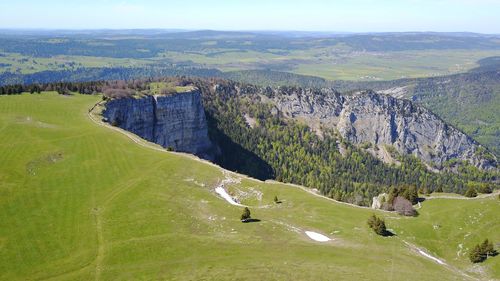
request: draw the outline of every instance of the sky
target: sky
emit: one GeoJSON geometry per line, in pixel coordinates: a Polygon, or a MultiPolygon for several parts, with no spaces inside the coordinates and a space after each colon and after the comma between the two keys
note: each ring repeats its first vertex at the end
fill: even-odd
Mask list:
{"type": "Polygon", "coordinates": [[[44,0],[0,0],[0,28],[43,29],[142,29],[146,28],[199,30],[200,29],[227,30],[275,30],[357,32],[439,31],[440,32],[457,32],[461,31],[500,34],[500,0],[337,0],[174,0],[44,0]]]}

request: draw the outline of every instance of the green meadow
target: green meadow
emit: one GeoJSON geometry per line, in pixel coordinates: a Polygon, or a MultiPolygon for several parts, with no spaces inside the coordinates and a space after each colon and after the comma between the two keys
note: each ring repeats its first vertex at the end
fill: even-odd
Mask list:
{"type": "Polygon", "coordinates": [[[241,49],[222,49],[207,45],[207,50],[196,52],[166,51],[150,58],[122,58],[60,55],[48,57],[34,57],[13,53],[0,53],[0,73],[8,72],[26,74],[49,70],[75,70],[79,68],[134,67],[143,67],[154,64],[177,63],[201,67],[218,69],[222,71],[233,71],[257,69],[274,69],[298,74],[316,76],[331,80],[375,81],[408,78],[440,76],[465,72],[478,66],[477,61],[483,58],[500,55],[500,51],[494,50],[454,50],[450,49],[442,50],[422,50],[371,52],[356,52],[339,46],[310,48],[303,50],[283,50],[277,49],[256,51],[241,49]]]}
{"type": "Polygon", "coordinates": [[[478,265],[470,264],[467,255],[468,249],[486,238],[500,243],[500,201],[495,197],[471,200],[449,199],[434,199],[423,202],[419,217],[411,218],[340,203],[312,194],[299,187],[273,182],[262,182],[224,171],[218,167],[186,155],[162,151],[151,145],[140,145],[123,132],[93,122],[87,112],[102,96],[63,96],[50,92],[41,94],[10,96],[0,96],[0,280],[447,280],[500,279],[500,257],[493,257],[478,265]],[[253,217],[261,221],[249,223],[240,222],[242,207],[230,204],[215,193],[215,187],[228,178],[233,179],[225,187],[230,194],[242,198],[241,203],[249,206],[253,217]],[[397,235],[390,237],[377,236],[365,223],[372,213],[385,217],[387,226],[397,235]],[[318,242],[310,239],[304,231],[314,231],[333,239],[327,242],[318,242]],[[446,264],[440,264],[418,252],[417,248],[441,260],[446,264]],[[279,197],[281,204],[272,203],[275,195],[279,197]]]}
{"type": "Polygon", "coordinates": [[[36,57],[18,54],[19,53],[4,53],[0,52],[0,74],[6,72],[25,74],[29,74],[44,71],[73,70],[84,67],[88,68],[97,67],[105,68],[106,67],[141,67],[153,63],[153,61],[149,60],[129,58],[93,57],[95,56],[78,56],[60,55],[48,57],[36,57]]]}

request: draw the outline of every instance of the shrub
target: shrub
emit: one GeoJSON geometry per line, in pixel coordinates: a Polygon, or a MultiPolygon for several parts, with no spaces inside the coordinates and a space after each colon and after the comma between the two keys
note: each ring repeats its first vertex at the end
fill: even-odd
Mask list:
{"type": "Polygon", "coordinates": [[[480,247],[483,254],[487,255],[488,256],[495,256],[499,253],[494,249],[493,243],[491,241],[490,243],[488,239],[485,239],[481,245],[480,247]]]}
{"type": "Polygon", "coordinates": [[[479,245],[477,245],[470,251],[469,256],[469,258],[471,262],[476,263],[482,262],[486,259],[486,255],[483,254],[479,245]]]}
{"type": "Polygon", "coordinates": [[[474,187],[469,187],[465,193],[466,198],[467,197],[471,197],[469,198],[475,197],[477,196],[477,192],[474,187]]]}
{"type": "Polygon", "coordinates": [[[416,210],[413,207],[410,201],[405,198],[399,196],[394,199],[393,203],[393,207],[396,212],[401,215],[408,216],[416,216],[417,214],[416,210]]]}
{"type": "Polygon", "coordinates": [[[244,222],[245,221],[249,220],[251,217],[251,213],[248,207],[245,207],[242,214],[240,219],[244,222]]]}
{"type": "Polygon", "coordinates": [[[374,230],[375,233],[382,236],[386,236],[388,233],[387,229],[386,228],[385,222],[384,220],[379,218],[374,215],[372,215],[368,220],[367,222],[370,228],[374,230]]]}
{"type": "Polygon", "coordinates": [[[483,243],[475,245],[471,250],[469,254],[469,258],[471,262],[476,263],[482,262],[488,258],[488,255],[492,257],[497,255],[498,253],[494,248],[492,241],[491,243],[488,239],[484,239],[483,243]]]}
{"type": "Polygon", "coordinates": [[[488,184],[483,184],[479,186],[478,191],[481,193],[487,194],[491,194],[492,193],[492,189],[490,185],[488,184]]]}

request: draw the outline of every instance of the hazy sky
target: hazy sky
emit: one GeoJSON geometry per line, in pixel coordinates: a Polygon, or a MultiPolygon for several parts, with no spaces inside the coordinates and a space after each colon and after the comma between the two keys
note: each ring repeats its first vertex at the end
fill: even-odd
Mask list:
{"type": "Polygon", "coordinates": [[[357,32],[380,31],[466,31],[488,33],[500,33],[500,0],[330,0],[193,0],[152,0],[146,1],[128,0],[0,0],[0,28],[56,28],[60,29],[131,28],[168,28],[234,30],[294,30],[317,31],[352,31],[357,32]]]}

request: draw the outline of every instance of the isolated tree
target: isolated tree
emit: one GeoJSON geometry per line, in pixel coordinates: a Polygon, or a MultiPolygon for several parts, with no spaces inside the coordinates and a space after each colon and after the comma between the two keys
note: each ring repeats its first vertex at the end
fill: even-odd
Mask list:
{"type": "Polygon", "coordinates": [[[467,197],[471,197],[469,198],[475,197],[477,196],[477,192],[474,187],[470,186],[465,193],[466,198],[467,197]]]}
{"type": "Polygon", "coordinates": [[[480,245],[477,245],[473,247],[469,254],[469,258],[471,262],[476,263],[478,263],[483,261],[486,259],[486,255],[485,255],[482,253],[480,245]]]}
{"type": "Polygon", "coordinates": [[[487,239],[486,239],[480,244],[478,244],[474,246],[471,250],[469,254],[469,259],[474,263],[482,262],[488,258],[490,256],[495,256],[499,253],[494,249],[493,243],[491,242],[487,239]]]}
{"type": "Polygon", "coordinates": [[[241,216],[241,221],[245,221],[251,218],[251,213],[248,207],[245,207],[241,216]]]}
{"type": "Polygon", "coordinates": [[[274,199],[274,203],[276,203],[276,204],[280,202],[277,196],[275,196],[274,199]]]}
{"type": "Polygon", "coordinates": [[[388,231],[387,233],[385,222],[384,220],[377,217],[373,214],[368,220],[368,222],[367,222],[370,228],[374,230],[374,232],[378,234],[379,235],[383,236],[387,235],[388,231]]]}

